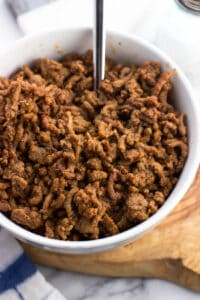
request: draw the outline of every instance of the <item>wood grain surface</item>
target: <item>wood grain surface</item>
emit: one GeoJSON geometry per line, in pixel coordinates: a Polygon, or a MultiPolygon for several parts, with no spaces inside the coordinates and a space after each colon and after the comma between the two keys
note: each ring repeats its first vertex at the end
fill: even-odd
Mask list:
{"type": "Polygon", "coordinates": [[[136,277],[159,278],[172,281],[183,286],[194,290],[200,292],[200,169],[195,180],[190,189],[182,200],[172,213],[158,226],[148,234],[136,241],[128,245],[109,251],[86,255],[74,255],[54,253],[35,248],[26,244],[22,244],[27,254],[34,262],[45,265],[62,269],[80,272],[90,274],[111,276],[118,277],[136,277]]]}

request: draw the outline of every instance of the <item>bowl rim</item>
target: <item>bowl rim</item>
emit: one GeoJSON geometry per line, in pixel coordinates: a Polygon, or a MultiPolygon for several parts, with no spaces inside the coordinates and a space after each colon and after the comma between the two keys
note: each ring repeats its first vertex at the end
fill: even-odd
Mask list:
{"type": "MultiPolygon", "coordinates": [[[[192,183],[199,166],[200,160],[200,139],[197,138],[195,147],[193,149],[193,155],[194,157],[192,165],[186,168],[187,160],[181,174],[189,171],[189,176],[185,179],[184,184],[181,188],[179,184],[175,187],[177,190],[175,199],[171,199],[171,193],[161,208],[153,215],[145,221],[125,231],[112,236],[107,237],[95,240],[81,241],[64,241],[55,239],[51,239],[37,234],[27,230],[16,224],[0,212],[0,225],[21,240],[31,243],[36,246],[59,251],[66,250],[70,253],[83,253],[87,249],[89,253],[101,251],[103,249],[115,248],[115,245],[125,243],[128,241],[133,240],[155,226],[169,214],[189,188],[192,183]]],[[[197,101],[196,102],[191,85],[181,69],[170,57],[161,50],[146,40],[134,34],[116,30],[108,30],[107,35],[116,36],[119,38],[130,40],[136,43],[142,47],[147,48],[151,51],[158,57],[170,64],[170,69],[172,68],[177,70],[183,84],[187,90],[190,98],[196,118],[195,119],[196,130],[200,136],[200,120],[198,112],[199,108],[197,101]]],[[[47,36],[62,32],[66,34],[70,31],[70,34],[89,32],[91,33],[92,29],[87,27],[66,28],[50,29],[35,33],[33,33],[21,38],[3,50],[0,54],[0,59],[2,59],[6,53],[8,51],[12,48],[19,47],[25,43],[41,37],[45,38],[47,36]]]]}

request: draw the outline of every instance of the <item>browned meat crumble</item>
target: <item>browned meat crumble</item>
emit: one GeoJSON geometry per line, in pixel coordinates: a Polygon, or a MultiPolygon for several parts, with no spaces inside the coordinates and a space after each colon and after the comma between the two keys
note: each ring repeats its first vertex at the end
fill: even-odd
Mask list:
{"type": "Polygon", "coordinates": [[[37,59],[31,67],[25,65],[9,78],[0,78],[0,211],[25,228],[47,237],[65,240],[77,240],[96,239],[116,234],[134,226],[153,215],[164,202],[176,183],[183,167],[188,153],[187,136],[183,113],[176,112],[174,108],[168,101],[168,96],[171,89],[170,72],[161,73],[160,63],[145,61],[139,66],[125,66],[107,59],[106,66],[106,78],[102,83],[99,95],[93,91],[92,64],[92,52],[88,51],[81,57],[74,53],[68,54],[59,62],[49,58],[37,59]]]}

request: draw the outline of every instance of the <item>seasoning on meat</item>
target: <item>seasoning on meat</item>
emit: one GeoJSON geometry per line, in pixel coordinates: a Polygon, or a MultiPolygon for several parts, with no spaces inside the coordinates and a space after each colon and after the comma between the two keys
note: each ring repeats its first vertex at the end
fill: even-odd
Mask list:
{"type": "Polygon", "coordinates": [[[146,61],[139,66],[125,66],[106,59],[106,75],[98,95],[93,90],[93,75],[92,52],[88,50],[82,57],[75,53],[67,54],[60,62],[47,58],[37,59],[31,67],[25,65],[8,78],[0,78],[0,210],[18,224],[29,230],[47,237],[65,240],[79,240],[96,239],[113,235],[132,227],[147,219],[158,210],[174,187],[183,168],[188,152],[187,132],[184,120],[185,115],[176,111],[169,101],[169,93],[172,88],[170,80],[172,73],[161,71],[160,63],[146,61]]]}

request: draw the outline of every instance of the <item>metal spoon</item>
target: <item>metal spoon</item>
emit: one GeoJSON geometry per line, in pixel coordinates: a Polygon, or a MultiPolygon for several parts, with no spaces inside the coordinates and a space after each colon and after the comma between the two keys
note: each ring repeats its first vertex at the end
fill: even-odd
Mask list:
{"type": "Polygon", "coordinates": [[[94,20],[93,41],[93,54],[94,74],[94,88],[97,92],[99,89],[101,80],[105,79],[104,78],[105,72],[105,36],[104,15],[104,0],[95,0],[95,9],[94,20]]]}

